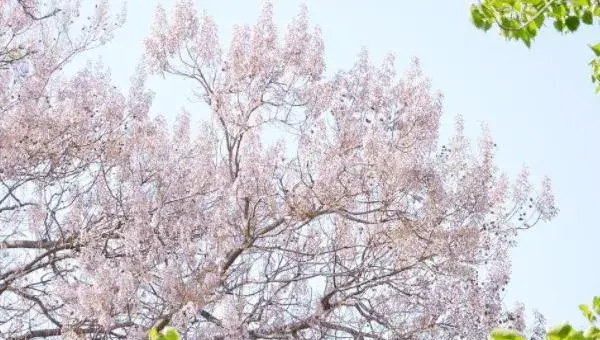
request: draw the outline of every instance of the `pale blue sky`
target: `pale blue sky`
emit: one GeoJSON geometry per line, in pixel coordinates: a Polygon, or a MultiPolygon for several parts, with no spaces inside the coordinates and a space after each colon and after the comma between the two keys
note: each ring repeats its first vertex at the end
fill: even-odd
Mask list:
{"type": "MultiPolygon", "coordinates": [[[[596,147],[600,146],[600,95],[594,95],[587,63],[592,54],[585,44],[600,40],[600,31],[597,27],[585,29],[572,36],[559,36],[549,26],[529,50],[516,42],[506,42],[494,32],[484,33],[475,29],[469,21],[467,1],[420,0],[416,1],[311,1],[307,2],[312,22],[321,26],[324,35],[328,72],[351,66],[362,46],[366,47],[377,64],[388,51],[398,55],[397,67],[400,72],[407,66],[411,56],[419,57],[425,74],[432,79],[434,88],[442,91],[445,97],[444,127],[449,128],[456,114],[462,114],[473,137],[478,136],[480,120],[487,122],[498,145],[498,165],[513,176],[524,162],[536,180],[547,174],[552,178],[560,213],[554,221],[522,234],[518,247],[513,252],[513,275],[506,297],[507,301],[521,300],[528,309],[536,308],[545,314],[551,324],[567,320],[584,325],[576,306],[580,303],[587,303],[596,294],[600,294],[600,269],[597,264],[598,251],[594,247],[600,238],[600,232],[596,214],[600,212],[600,203],[597,197],[600,190],[600,163],[596,147]]],[[[100,50],[106,65],[113,69],[113,80],[125,90],[142,50],[142,41],[149,31],[156,0],[129,0],[127,25],[118,32],[114,41],[100,50]]],[[[260,10],[260,1],[212,1],[202,0],[196,2],[200,11],[205,9],[215,18],[224,42],[228,42],[233,24],[254,23],[260,10]]],[[[191,93],[184,83],[171,80],[153,79],[149,84],[157,93],[153,110],[172,117],[183,104],[193,113],[196,108],[185,99],[191,93]]],[[[276,21],[282,29],[297,11],[299,1],[274,1],[276,21]]],[[[169,0],[162,0],[167,8],[173,3],[169,0]]]]}

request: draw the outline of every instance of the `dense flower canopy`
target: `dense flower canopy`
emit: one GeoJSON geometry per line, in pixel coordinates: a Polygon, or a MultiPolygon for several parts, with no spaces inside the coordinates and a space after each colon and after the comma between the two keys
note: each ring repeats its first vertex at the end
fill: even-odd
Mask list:
{"type": "Polygon", "coordinates": [[[114,88],[104,67],[94,64],[67,78],[60,69],[76,55],[107,41],[122,19],[112,16],[106,1],[81,9],[78,1],[56,1],[50,7],[34,0],[0,1],[0,337],[23,339],[51,337],[102,339],[139,338],[161,319],[176,326],[186,339],[484,339],[490,328],[504,321],[523,329],[522,310],[504,311],[500,294],[509,279],[510,269],[507,253],[519,231],[557,214],[548,179],[536,193],[525,169],[512,185],[493,163],[495,145],[485,130],[477,148],[471,147],[458,118],[453,137],[446,143],[440,142],[441,96],[432,92],[416,61],[398,80],[392,55],[376,68],[363,50],[353,68],[325,78],[324,44],[318,28],[309,28],[305,7],[291,22],[281,37],[273,22],[272,5],[266,4],[255,26],[236,26],[230,47],[221,46],[213,18],[197,14],[191,1],[178,1],[172,14],[158,7],[151,35],[145,40],[146,52],[127,95],[114,88]],[[199,128],[190,128],[191,113],[180,114],[174,127],[149,112],[153,95],[145,86],[146,76],[169,74],[191,80],[194,92],[211,113],[199,128]],[[286,137],[271,144],[264,137],[274,128],[286,137]]]}

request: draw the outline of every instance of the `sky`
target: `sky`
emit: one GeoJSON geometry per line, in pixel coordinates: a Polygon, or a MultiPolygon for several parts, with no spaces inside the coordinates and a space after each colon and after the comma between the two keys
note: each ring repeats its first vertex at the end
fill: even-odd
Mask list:
{"type": "MultiPolygon", "coordinates": [[[[424,74],[431,79],[434,89],[444,93],[444,110],[442,134],[446,136],[457,114],[463,116],[468,134],[474,138],[478,137],[481,122],[486,122],[498,146],[497,161],[499,168],[514,177],[524,163],[528,166],[536,183],[546,174],[551,178],[560,213],[558,217],[521,234],[518,245],[512,252],[512,278],[504,299],[509,305],[514,301],[522,301],[528,310],[537,309],[545,315],[550,325],[567,320],[579,326],[586,325],[577,308],[579,303],[589,303],[594,295],[600,295],[600,271],[597,248],[600,232],[597,220],[600,209],[600,161],[597,148],[600,144],[600,95],[595,95],[588,64],[593,55],[587,44],[600,41],[600,31],[596,26],[584,28],[574,35],[558,35],[551,26],[545,28],[530,49],[517,42],[507,42],[494,31],[486,33],[477,30],[470,22],[467,1],[420,0],[416,1],[306,1],[312,23],[322,28],[325,45],[325,58],[328,74],[352,66],[361,48],[366,48],[377,65],[389,51],[397,56],[396,66],[400,75],[412,57],[419,57],[424,74]]],[[[143,40],[149,33],[157,0],[129,0],[127,22],[117,33],[113,41],[97,51],[111,71],[114,82],[125,90],[143,52],[143,40]]],[[[228,44],[233,24],[255,23],[261,8],[261,1],[236,1],[196,0],[199,12],[206,10],[217,22],[223,42],[228,44]]],[[[157,93],[152,111],[173,118],[182,106],[192,113],[200,107],[189,101],[191,90],[185,83],[171,79],[151,78],[148,85],[157,93]]],[[[273,1],[276,22],[282,30],[298,11],[300,1],[273,1]]],[[[167,9],[174,3],[170,0],[161,2],[167,9]]]]}

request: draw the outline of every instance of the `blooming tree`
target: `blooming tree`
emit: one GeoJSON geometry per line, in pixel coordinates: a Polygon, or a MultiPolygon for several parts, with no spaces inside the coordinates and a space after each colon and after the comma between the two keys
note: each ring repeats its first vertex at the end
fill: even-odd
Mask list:
{"type": "MultiPolygon", "coordinates": [[[[5,29],[16,16],[30,30],[39,30],[45,34],[26,33],[17,41],[8,40],[5,52],[18,43],[37,53],[27,55],[32,70],[18,82],[1,82],[0,161],[0,332],[4,338],[25,339],[61,336],[66,339],[140,339],[151,327],[159,332],[167,323],[176,327],[185,339],[483,339],[499,322],[516,329],[524,328],[522,310],[505,311],[500,298],[511,273],[506,251],[514,244],[517,233],[557,214],[548,179],[536,194],[524,169],[512,186],[493,164],[495,145],[485,130],[478,149],[471,148],[458,118],[454,136],[442,146],[438,134],[442,106],[415,62],[399,81],[396,77],[393,56],[377,68],[362,51],[355,66],[325,79],[321,31],[309,28],[306,9],[302,9],[280,38],[273,22],[271,4],[266,4],[256,25],[236,27],[230,48],[221,47],[212,17],[197,15],[190,0],[178,2],[171,16],[158,7],[151,35],[146,39],[146,52],[126,96],[113,87],[103,67],[93,65],[71,77],[59,77],[59,68],[75,54],[110,38],[108,9],[104,2],[94,9],[89,29],[71,37],[76,5],[61,1],[55,14],[40,21],[26,14],[43,6],[19,7],[20,1],[3,2],[1,27],[5,29]],[[190,129],[191,113],[180,113],[173,128],[149,113],[153,93],[145,89],[145,78],[154,74],[169,74],[189,80],[211,114],[198,128],[190,129]],[[270,144],[264,136],[275,129],[286,138],[270,144]]],[[[0,77],[15,77],[8,67],[0,77]]]]}

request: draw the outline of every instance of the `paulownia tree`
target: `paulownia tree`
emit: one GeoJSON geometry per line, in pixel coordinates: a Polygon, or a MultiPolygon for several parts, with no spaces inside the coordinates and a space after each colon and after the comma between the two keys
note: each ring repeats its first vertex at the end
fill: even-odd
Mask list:
{"type": "MultiPolygon", "coordinates": [[[[211,17],[197,15],[191,2],[177,2],[171,18],[159,7],[144,59],[126,96],[113,87],[105,70],[93,65],[71,77],[59,77],[59,68],[76,53],[107,39],[108,8],[100,3],[86,30],[76,34],[70,21],[79,13],[64,2],[57,4],[61,11],[43,20],[29,19],[18,1],[3,1],[1,27],[25,32],[17,38],[5,40],[4,52],[21,45],[35,53],[23,57],[32,66],[24,77],[11,68],[2,69],[2,81],[0,133],[0,243],[0,330],[3,338],[141,339],[152,326],[157,332],[170,323],[187,339],[483,339],[494,326],[523,329],[523,310],[504,311],[501,298],[511,270],[506,252],[515,242],[516,233],[556,214],[548,179],[535,194],[524,169],[512,186],[493,163],[495,144],[485,131],[477,149],[472,151],[459,118],[454,136],[444,145],[438,140],[442,103],[414,63],[400,80],[396,80],[393,56],[375,68],[362,51],[355,66],[330,78],[324,78],[323,43],[318,29],[310,29],[304,8],[280,38],[272,19],[272,5],[266,4],[256,25],[235,28],[230,48],[222,49],[211,17]],[[144,86],[146,76],[167,74],[187,79],[210,113],[199,127],[190,129],[191,113],[179,114],[174,128],[149,113],[152,95],[144,86]],[[280,131],[286,138],[270,144],[264,136],[272,131],[280,131]],[[16,19],[24,28],[10,23],[16,19]]],[[[29,0],[31,12],[42,6],[29,0]]]]}

